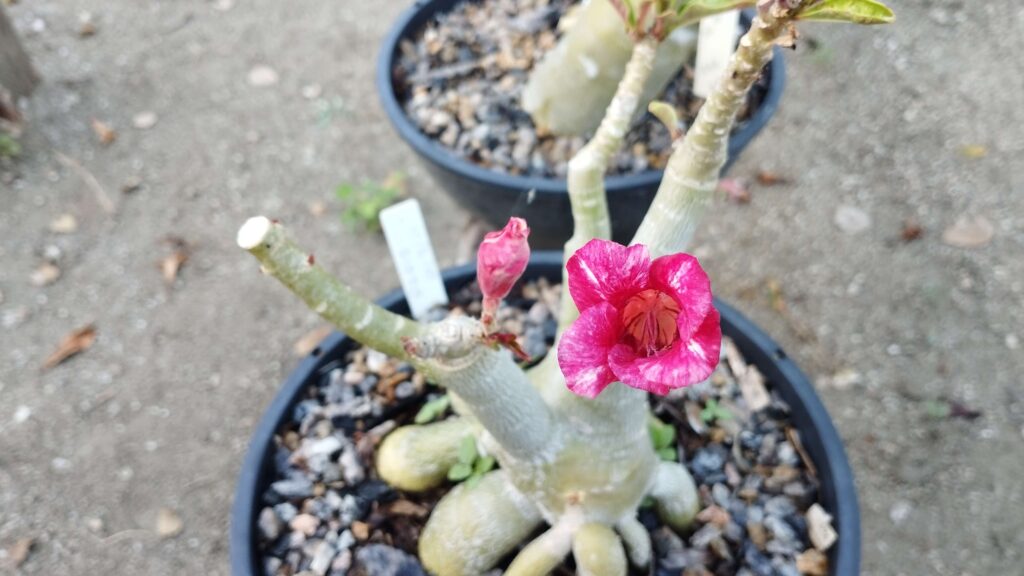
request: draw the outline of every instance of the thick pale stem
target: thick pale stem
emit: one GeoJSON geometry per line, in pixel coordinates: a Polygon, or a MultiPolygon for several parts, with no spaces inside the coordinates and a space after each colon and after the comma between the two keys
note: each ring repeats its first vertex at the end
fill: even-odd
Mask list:
{"type": "Polygon", "coordinates": [[[406,426],[399,428],[388,435],[377,450],[377,470],[382,479],[397,489],[415,492],[425,491],[438,486],[445,482],[448,470],[458,462],[458,447],[464,438],[474,434],[475,428],[466,419],[455,417],[443,421],[424,425],[406,426]]]}
{"type": "Polygon", "coordinates": [[[681,464],[673,462],[661,462],[658,466],[655,482],[650,494],[655,501],[655,507],[660,519],[679,533],[690,526],[699,511],[700,501],[696,485],[691,475],[681,464]]]}
{"type": "Polygon", "coordinates": [[[402,337],[412,338],[425,336],[426,330],[424,326],[373,304],[316,264],[313,255],[299,248],[280,225],[261,216],[249,219],[238,232],[237,241],[240,247],[252,253],[260,262],[264,271],[277,279],[303,300],[314,311],[356,340],[374,349],[397,358],[408,358],[402,343],[402,337]]]}
{"type": "Polygon", "coordinates": [[[438,384],[451,388],[474,419],[511,455],[524,460],[540,456],[550,436],[552,423],[550,411],[507,351],[497,351],[485,346],[479,338],[483,331],[476,320],[454,318],[428,327],[383,309],[366,300],[315,263],[315,258],[295,245],[282,226],[263,217],[255,217],[246,222],[238,232],[238,244],[253,254],[261,263],[265,271],[283,283],[317,312],[357,341],[394,357],[407,359],[438,384]],[[413,357],[406,350],[406,343],[425,349],[413,357]]]}
{"type": "Polygon", "coordinates": [[[581,527],[577,533],[573,543],[573,552],[577,567],[578,576],[626,576],[628,567],[625,554],[621,540],[611,528],[603,524],[589,523],[581,527]]]}
{"type": "Polygon", "coordinates": [[[739,47],[716,88],[704,104],[682,143],[673,153],[666,167],[663,179],[655,198],[632,242],[648,245],[652,257],[683,251],[689,243],[703,214],[713,198],[721,168],[726,160],[729,133],[750,89],[761,73],[762,69],[771,59],[776,40],[786,31],[791,19],[786,13],[778,15],[770,14],[755,17],[749,31],[741,38],[739,47]]]}
{"type": "Polygon", "coordinates": [[[477,485],[460,484],[442,498],[434,509],[420,537],[419,550],[424,567],[432,574],[439,576],[477,576],[487,571],[528,536],[541,523],[541,517],[536,507],[512,486],[503,470],[488,473],[477,485]]]}
{"type": "Polygon", "coordinates": [[[557,524],[523,548],[505,572],[503,576],[545,576],[554,571],[565,560],[572,548],[573,539],[579,524],[573,517],[568,516],[560,520],[557,524]]]}
{"type": "Polygon", "coordinates": [[[645,567],[650,563],[652,556],[652,543],[648,531],[636,517],[629,517],[622,520],[616,525],[616,529],[625,545],[626,550],[633,565],[641,568],[645,567]]]}
{"type": "Polygon", "coordinates": [[[505,452],[517,460],[531,462],[537,459],[543,459],[550,454],[554,424],[551,411],[507,350],[498,350],[482,347],[462,358],[437,361],[434,371],[437,380],[448,388],[455,397],[455,405],[461,407],[489,433],[505,452]]]}
{"type": "MultiPolygon", "coordinates": [[[[564,33],[556,45],[532,71],[522,94],[522,108],[531,115],[535,124],[557,135],[583,136],[595,132],[625,73],[635,42],[620,16],[609,0],[591,0],[574,5],[558,22],[564,33]]],[[[660,44],[650,77],[640,97],[642,107],[660,93],[677,74],[684,63],[692,60],[696,47],[696,34],[694,30],[681,28],[674,31],[660,44]]]]}
{"type": "MultiPolygon", "coordinates": [[[[574,233],[566,243],[564,251],[567,258],[592,238],[611,238],[611,228],[604,179],[611,158],[620,148],[640,103],[645,84],[652,70],[658,46],[657,38],[647,36],[636,43],[622,80],[595,135],[570,161],[567,182],[574,222],[574,233]]],[[[571,299],[564,296],[559,326],[565,327],[579,315],[571,299]]]]}

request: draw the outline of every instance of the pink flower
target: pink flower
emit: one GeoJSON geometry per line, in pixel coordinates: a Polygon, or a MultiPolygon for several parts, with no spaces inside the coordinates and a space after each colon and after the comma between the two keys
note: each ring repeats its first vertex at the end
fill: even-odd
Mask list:
{"type": "Polygon", "coordinates": [[[610,241],[595,239],[587,243],[567,261],[570,294],[580,311],[580,316],[564,333],[558,347],[558,361],[570,390],[579,395],[594,399],[612,382],[619,381],[632,387],[663,395],[670,390],[699,382],[710,376],[719,360],[721,334],[719,314],[713,305],[709,278],[693,256],[682,253],[660,257],[652,261],[645,245],[627,247],[610,241]]]}
{"type": "Polygon", "coordinates": [[[477,279],[484,298],[484,306],[483,319],[485,324],[489,324],[501,299],[508,295],[515,283],[523,273],[529,260],[530,250],[527,239],[530,231],[525,220],[521,218],[512,217],[502,230],[487,233],[478,250],[477,279]]]}

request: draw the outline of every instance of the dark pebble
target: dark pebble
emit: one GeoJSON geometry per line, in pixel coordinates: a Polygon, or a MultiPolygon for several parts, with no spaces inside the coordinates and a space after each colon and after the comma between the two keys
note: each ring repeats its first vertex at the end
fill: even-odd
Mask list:
{"type": "Polygon", "coordinates": [[[412,556],[398,549],[382,544],[372,544],[359,549],[356,553],[356,564],[354,568],[354,573],[369,576],[426,576],[418,560],[412,556]]]}
{"type": "Polygon", "coordinates": [[[270,492],[275,495],[280,499],[289,500],[297,500],[310,497],[313,491],[313,483],[307,479],[294,478],[292,479],[281,480],[271,483],[270,492]]]}
{"type": "Polygon", "coordinates": [[[293,410],[292,420],[296,422],[304,422],[308,416],[320,409],[320,403],[314,399],[307,399],[298,403],[293,410]]]}
{"type": "Polygon", "coordinates": [[[696,481],[701,484],[712,484],[726,481],[726,476],[723,470],[724,465],[728,458],[728,454],[725,448],[720,445],[711,445],[697,451],[688,466],[696,481]]]}
{"type": "Polygon", "coordinates": [[[383,481],[374,479],[362,483],[355,489],[355,495],[361,499],[370,502],[374,501],[389,502],[393,500],[397,497],[397,493],[383,481]]]}
{"type": "Polygon", "coordinates": [[[763,554],[749,541],[744,548],[743,559],[744,564],[755,576],[775,576],[775,571],[769,558],[763,554]]]}

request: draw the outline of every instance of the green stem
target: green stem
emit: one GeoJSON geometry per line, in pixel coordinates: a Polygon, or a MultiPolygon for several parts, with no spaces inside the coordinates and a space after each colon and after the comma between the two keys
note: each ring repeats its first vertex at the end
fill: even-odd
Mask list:
{"type": "Polygon", "coordinates": [[[749,31],[741,38],[739,46],[721,80],[703,106],[683,141],[670,158],[657,194],[632,242],[647,245],[653,257],[685,250],[690,241],[703,214],[713,198],[721,168],[726,160],[729,133],[750,89],[772,57],[775,42],[785,33],[792,18],[789,13],[771,13],[755,16],[749,31]]]}
{"type": "Polygon", "coordinates": [[[264,271],[277,279],[303,300],[310,308],[354,339],[389,356],[411,360],[403,347],[402,339],[424,337],[427,332],[426,327],[403,316],[387,311],[361,296],[318,265],[311,254],[299,248],[280,225],[262,216],[249,219],[238,232],[238,245],[253,254],[260,262],[264,271]]]}
{"type": "MultiPolygon", "coordinates": [[[[570,161],[567,182],[574,222],[574,232],[564,247],[566,259],[592,238],[611,238],[611,223],[608,209],[604,179],[611,158],[621,147],[632,120],[635,116],[648,78],[653,68],[658,46],[658,39],[647,35],[635,44],[623,78],[595,135],[570,161]]],[[[565,329],[579,314],[572,300],[566,294],[563,298],[559,327],[565,329]]],[[[563,286],[567,286],[567,279],[563,276],[563,286]]]]}
{"type": "Polygon", "coordinates": [[[388,311],[365,299],[317,265],[311,255],[297,246],[282,227],[264,217],[255,217],[246,222],[238,233],[238,245],[253,254],[261,263],[265,272],[279,280],[316,312],[359,342],[393,357],[407,360],[434,382],[449,388],[461,407],[495,439],[502,449],[517,458],[544,457],[553,424],[550,411],[507,350],[494,350],[484,345],[479,337],[484,333],[478,321],[459,316],[427,326],[388,311]],[[406,348],[407,343],[410,349],[423,348],[428,354],[410,355],[406,348]]]}

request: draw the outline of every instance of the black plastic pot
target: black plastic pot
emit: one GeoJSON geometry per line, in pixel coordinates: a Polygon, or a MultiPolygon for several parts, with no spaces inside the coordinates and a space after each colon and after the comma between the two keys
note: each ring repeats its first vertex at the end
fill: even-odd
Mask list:
{"type": "MultiPolygon", "coordinates": [[[[815,465],[820,483],[820,502],[832,516],[839,539],[828,552],[833,576],[858,576],[860,564],[860,521],[857,496],[852,473],[841,441],[826,410],[816,395],[811,384],[799,368],[771,338],[733,308],[719,300],[715,303],[721,315],[723,333],[732,338],[748,362],[756,366],[790,406],[792,423],[799,431],[805,447],[815,465]]],[[[240,473],[233,506],[230,529],[230,562],[233,576],[264,576],[257,540],[257,519],[263,504],[260,498],[273,480],[272,448],[274,433],[287,422],[304,389],[319,382],[323,370],[339,360],[355,346],[354,342],[336,331],[326,338],[291,374],[268,408],[255,430],[240,473]]],[[[546,278],[556,282],[561,280],[562,255],[557,252],[534,253],[524,279],[546,278]]],[[[475,280],[475,265],[467,265],[446,270],[443,281],[450,293],[475,280]]],[[[408,306],[401,291],[394,291],[377,301],[384,308],[408,315],[408,306]]]]}
{"type": "MultiPolygon", "coordinates": [[[[412,37],[437,15],[450,10],[463,0],[420,0],[402,14],[384,41],[379,58],[376,82],[383,108],[399,136],[412,147],[441,187],[466,208],[484,218],[492,227],[501,228],[511,215],[525,217],[531,226],[531,244],[537,247],[560,249],[574,229],[565,179],[518,176],[487,169],[464,159],[421,131],[406,114],[397,96],[393,74],[401,40],[412,37]]],[[[628,244],[646,212],[658,188],[663,171],[654,170],[636,174],[607,177],[606,188],[613,228],[613,238],[621,243],[628,244]]],[[[729,167],[775,113],[783,92],[785,77],[782,50],[776,47],[774,57],[765,72],[769,86],[760,105],[741,127],[731,135],[728,148],[728,159],[723,171],[729,167]]],[[[742,26],[749,27],[751,17],[745,12],[741,20],[742,26]]]]}

